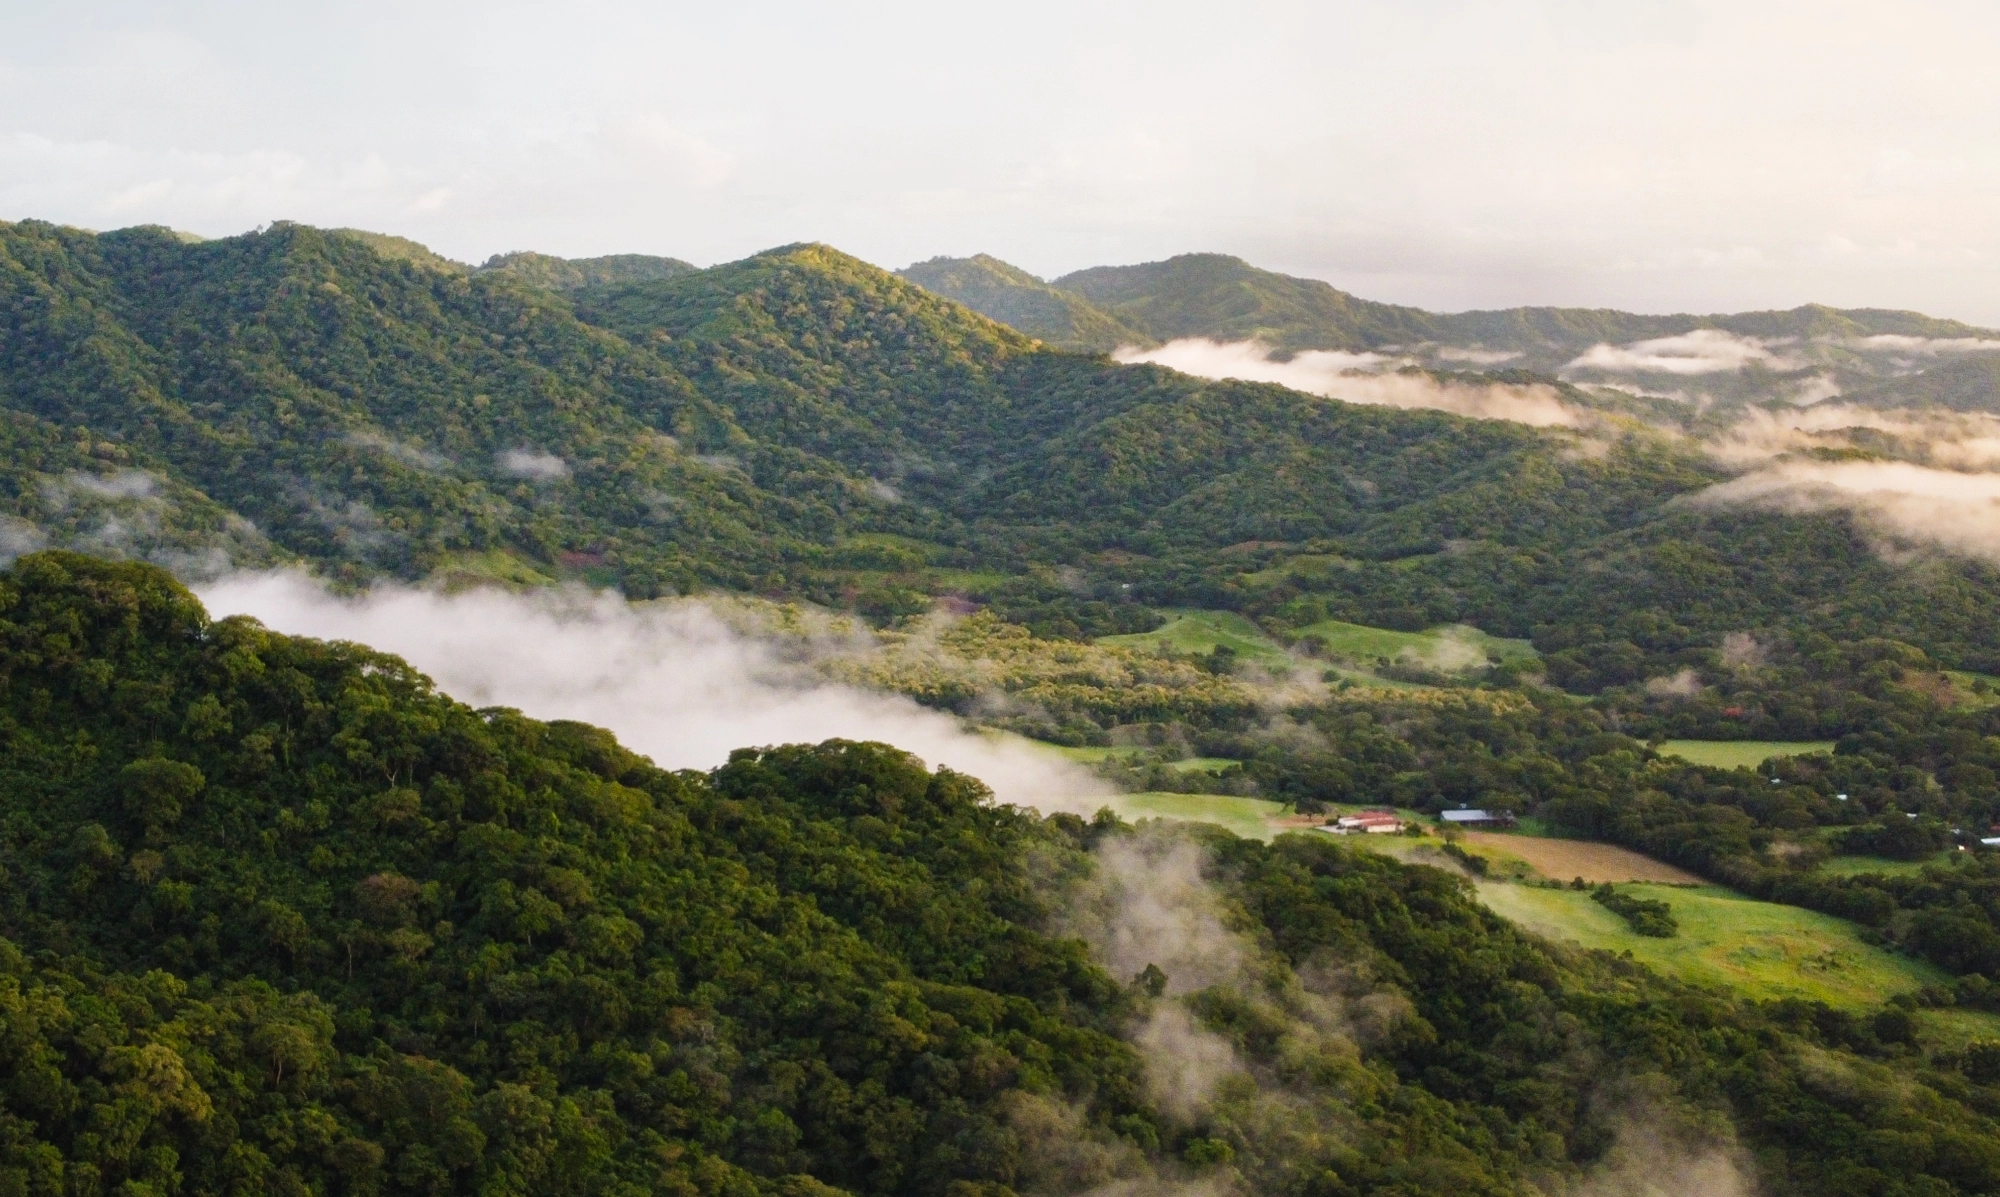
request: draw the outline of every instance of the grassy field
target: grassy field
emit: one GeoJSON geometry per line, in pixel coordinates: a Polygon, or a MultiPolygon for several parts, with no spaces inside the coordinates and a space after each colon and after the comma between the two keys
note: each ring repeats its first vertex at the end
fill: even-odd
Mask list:
{"type": "Polygon", "coordinates": [[[1297,630],[1298,637],[1314,636],[1324,642],[1329,653],[1368,665],[1380,658],[1410,657],[1422,662],[1437,662],[1440,669],[1484,663],[1489,656],[1503,660],[1534,660],[1538,655],[1528,641],[1494,637],[1469,626],[1460,625],[1441,627],[1415,633],[1390,630],[1328,619],[1297,630]]]}
{"type": "Polygon", "coordinates": [[[1285,809],[1279,803],[1263,799],[1218,795],[1145,792],[1119,795],[1104,804],[1128,822],[1151,818],[1210,823],[1224,828],[1241,837],[1269,841],[1280,831],[1269,822],[1285,809]]]}
{"type": "Polygon", "coordinates": [[[1877,1007],[1889,996],[1946,980],[1936,969],[1863,943],[1852,923],[1803,909],[1749,899],[1718,887],[1634,886],[1636,893],[1669,902],[1680,925],[1679,935],[1665,939],[1646,938],[1631,932],[1622,919],[1582,892],[1485,881],[1477,889],[1489,908],[1529,930],[1587,947],[1630,953],[1636,961],[1691,982],[1723,985],[1753,999],[1805,998],[1848,1009],[1877,1007]]]}
{"type": "Polygon", "coordinates": [[[1948,863],[1956,853],[1950,849],[1929,857],[1911,861],[1865,856],[1836,856],[1823,861],[1818,867],[1818,871],[1835,876],[1851,876],[1867,873],[1874,873],[1892,876],[1914,874],[1921,871],[1926,865],[1948,863]]]}
{"type": "Polygon", "coordinates": [[[1233,612],[1185,609],[1171,609],[1163,612],[1167,617],[1167,623],[1151,632],[1103,637],[1097,643],[1141,649],[1166,648],[1183,654],[1206,654],[1218,646],[1230,648],[1240,659],[1289,662],[1289,654],[1246,617],[1233,612]]]}
{"type": "Polygon", "coordinates": [[[1772,757],[1802,755],[1819,752],[1831,752],[1835,746],[1832,741],[1797,742],[1668,740],[1660,746],[1660,751],[1701,765],[1725,768],[1746,767],[1754,768],[1772,757]]]}
{"type": "Polygon", "coordinates": [[[1645,881],[1675,884],[1700,884],[1700,877],[1673,866],[1611,844],[1499,833],[1466,831],[1462,845],[1469,851],[1519,859],[1543,877],[1563,882],[1580,876],[1588,883],[1645,881]]]}
{"type": "Polygon", "coordinates": [[[1109,759],[1130,757],[1141,754],[1147,749],[1134,746],[1066,746],[1049,744],[1036,740],[1028,740],[1024,737],[1016,737],[1038,748],[1046,750],[1078,763],[1095,764],[1109,759]]]}

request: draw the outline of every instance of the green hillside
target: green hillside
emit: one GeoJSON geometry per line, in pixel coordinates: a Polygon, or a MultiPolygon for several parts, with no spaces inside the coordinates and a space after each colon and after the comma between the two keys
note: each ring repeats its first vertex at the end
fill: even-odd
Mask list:
{"type": "Polygon", "coordinates": [[[914,264],[898,272],[901,277],[1057,347],[1103,353],[1123,346],[1148,345],[1152,339],[1098,308],[1079,295],[1057,289],[1031,274],[984,254],[962,259],[941,257],[914,264]]]}
{"type": "Polygon", "coordinates": [[[594,728],[460,706],[395,658],[207,618],[189,594],[153,567],[42,553],[0,575],[0,868],[0,1184],[17,1193],[719,1194],[734,1197],[987,1197],[1205,1179],[1287,1197],[1391,1191],[1529,1193],[1596,1178],[1628,1114],[1592,1094],[1643,1092],[1654,1131],[1696,1156],[1742,1144],[1760,1192],[1885,1191],[1892,1179],[1942,1193],[2000,1187],[1987,1083],[1912,1050],[1908,1015],[1745,1004],[1611,957],[1554,950],[1514,932],[1450,877],[1300,835],[1265,844],[1210,831],[1133,833],[1113,819],[1044,818],[991,804],[980,785],[875,744],[745,750],[711,774],[661,772],[594,728]],[[1220,919],[1211,973],[1105,972],[1092,913],[1162,869],[1184,874],[1220,919]],[[1217,1081],[1169,1092],[1147,1081],[1191,1042],[1218,1062],[1217,1081]],[[1825,1076],[1869,1076],[1865,1101],[1825,1076]]]}
{"type": "Polygon", "coordinates": [[[190,570],[298,559],[344,581],[462,571],[466,562],[510,560],[509,575],[580,578],[640,597],[716,586],[812,599],[887,619],[924,610],[940,594],[970,600],[1049,633],[1080,637],[1150,628],[1149,607],[1230,610],[1285,631],[1331,621],[1410,631],[1464,622],[1506,639],[1533,638],[1556,685],[1589,692],[1670,671],[1742,628],[1905,640],[1956,669],[2000,670],[2000,589],[1987,565],[1939,559],[1920,576],[1882,559],[1845,517],[1712,509],[1675,502],[1723,475],[1686,445],[1634,430],[1580,451],[1573,434],[1428,412],[1352,405],[1267,385],[1212,381],[1052,351],[949,300],[824,246],[790,246],[706,270],[557,290],[518,270],[441,268],[404,247],[292,225],[198,244],[149,228],[98,235],[25,221],[0,227],[0,414],[18,451],[0,457],[0,512],[16,549],[47,543],[146,557],[190,570]]]}
{"type": "Polygon", "coordinates": [[[1190,254],[1139,266],[1090,268],[1054,279],[1052,285],[1079,295],[1158,340],[1200,336],[1223,340],[1259,339],[1282,349],[1310,348],[1360,350],[1386,344],[1405,344],[1432,339],[1432,315],[1417,309],[1365,301],[1320,282],[1258,269],[1237,258],[1219,254],[1190,254]]]}

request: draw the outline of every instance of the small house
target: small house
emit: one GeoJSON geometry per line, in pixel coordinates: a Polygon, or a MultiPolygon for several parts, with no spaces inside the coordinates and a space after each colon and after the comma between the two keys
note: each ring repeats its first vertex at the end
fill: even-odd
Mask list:
{"type": "Polygon", "coordinates": [[[1516,819],[1511,812],[1492,812],[1481,809],[1459,809],[1440,812],[1439,819],[1447,825],[1466,828],[1512,827],[1516,819]]]}

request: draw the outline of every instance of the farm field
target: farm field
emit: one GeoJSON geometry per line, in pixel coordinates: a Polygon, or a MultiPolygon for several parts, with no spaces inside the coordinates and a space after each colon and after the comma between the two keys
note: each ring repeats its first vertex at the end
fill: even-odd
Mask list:
{"type": "Polygon", "coordinates": [[[1242,659],[1289,663],[1289,654],[1246,617],[1234,612],[1187,609],[1169,609],[1163,612],[1169,620],[1163,626],[1150,632],[1100,637],[1097,642],[1101,644],[1155,650],[1163,647],[1183,654],[1205,654],[1220,646],[1229,648],[1242,659]]]}
{"type": "Polygon", "coordinates": [[[1284,809],[1282,804],[1269,800],[1235,796],[1157,792],[1121,794],[1102,803],[1127,822],[1150,818],[1209,823],[1219,826],[1243,838],[1269,841],[1284,829],[1271,823],[1284,809]]]}
{"type": "Polygon", "coordinates": [[[1462,625],[1447,626],[1411,633],[1327,619],[1297,630],[1297,637],[1313,636],[1325,643],[1328,653],[1367,664],[1384,657],[1392,660],[1405,656],[1446,669],[1484,663],[1489,655],[1503,660],[1532,660],[1539,656],[1528,641],[1493,637],[1473,627],[1462,625]]]}
{"type": "Polygon", "coordinates": [[[1754,768],[1770,758],[1832,751],[1835,745],[1832,741],[1801,742],[1668,740],[1661,745],[1659,751],[1701,765],[1725,768],[1746,767],[1754,768]]]}
{"type": "Polygon", "coordinates": [[[1692,982],[1725,986],[1756,1000],[1799,998],[1851,1009],[1876,1008],[1890,995],[1945,981],[1944,975],[1931,967],[1862,942],[1854,926],[1840,919],[1793,907],[1754,900],[1717,887],[1686,888],[1660,885],[1635,887],[1646,897],[1667,901],[1679,923],[1679,934],[1663,940],[1633,934],[1621,918],[1593,900],[1587,892],[1483,881],[1475,887],[1486,906],[1519,925],[1552,939],[1573,941],[1587,948],[1629,952],[1639,963],[1692,982]]]}
{"type": "Polygon", "coordinates": [[[1696,885],[1703,879],[1677,867],[1611,844],[1489,832],[1467,831],[1463,844],[1469,849],[1506,854],[1523,861],[1544,877],[1563,882],[1580,876],[1587,882],[1650,882],[1696,885]]]}

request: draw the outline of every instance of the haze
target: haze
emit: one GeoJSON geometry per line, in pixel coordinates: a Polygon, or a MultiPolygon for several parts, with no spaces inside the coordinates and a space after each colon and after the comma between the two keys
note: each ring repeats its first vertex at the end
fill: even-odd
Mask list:
{"type": "Polygon", "coordinates": [[[525,247],[567,255],[655,251],[707,264],[791,240],[822,239],[888,267],[937,254],[990,252],[1043,274],[1213,249],[1380,298],[1444,308],[1557,302],[1657,310],[1729,310],[1810,302],[1902,307],[2000,325],[2000,226],[1989,218],[2000,175],[1992,62],[2000,59],[2000,9],[1973,3],[1577,3],[1518,0],[1305,3],[693,4],[39,5],[7,0],[0,52],[0,214],[107,228],[148,221],[217,236],[283,218],[404,233],[462,260],[525,247]]]}

